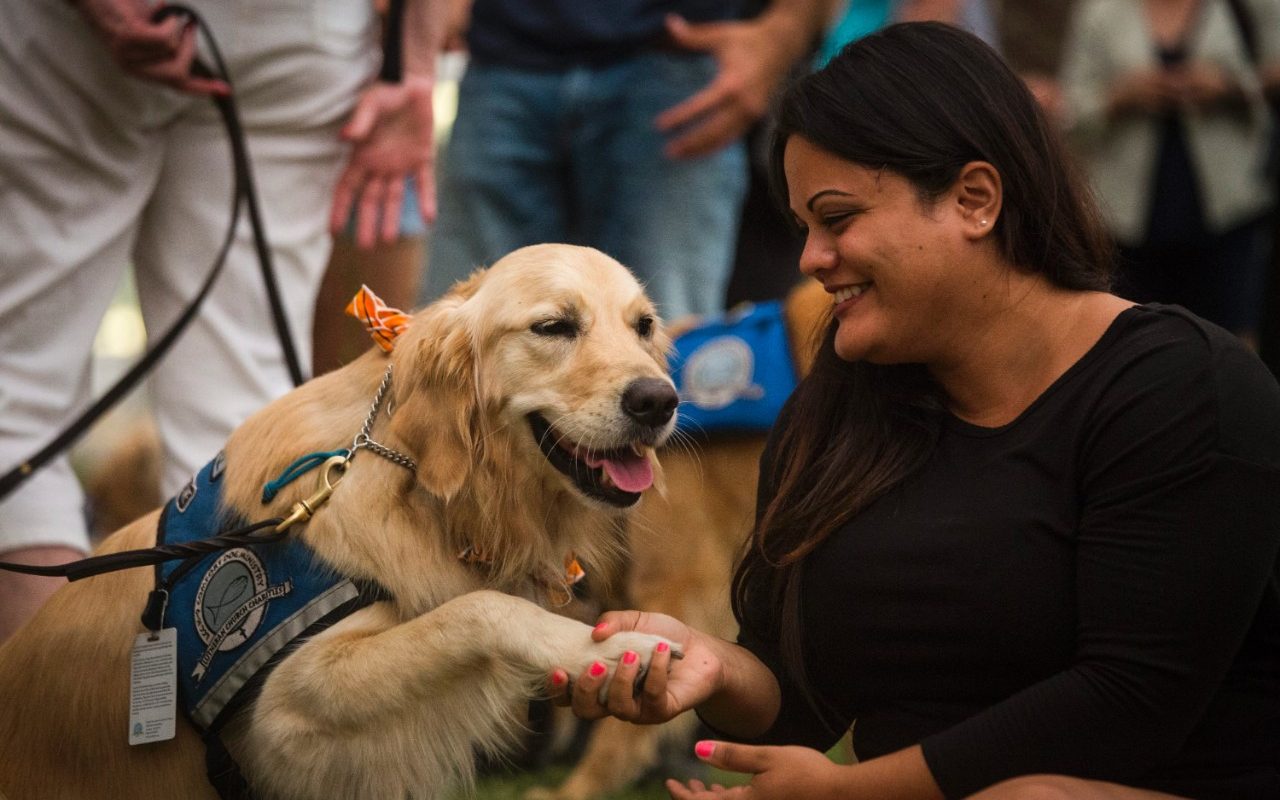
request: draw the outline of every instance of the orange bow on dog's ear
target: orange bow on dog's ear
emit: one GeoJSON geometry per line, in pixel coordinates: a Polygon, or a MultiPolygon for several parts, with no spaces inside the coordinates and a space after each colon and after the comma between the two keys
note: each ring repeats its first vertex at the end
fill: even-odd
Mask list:
{"type": "Polygon", "coordinates": [[[347,306],[344,312],[361,321],[380,348],[386,352],[391,352],[394,347],[396,338],[407,329],[411,321],[411,316],[398,309],[390,307],[367,286],[362,284],[361,288],[347,306]]]}

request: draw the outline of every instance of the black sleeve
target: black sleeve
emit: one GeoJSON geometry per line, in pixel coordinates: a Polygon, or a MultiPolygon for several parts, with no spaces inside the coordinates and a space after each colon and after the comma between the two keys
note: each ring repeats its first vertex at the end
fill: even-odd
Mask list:
{"type": "Polygon", "coordinates": [[[962,796],[1011,776],[1035,773],[1059,773],[1119,781],[1133,780],[1176,754],[1206,710],[1244,640],[1270,582],[1275,580],[1280,540],[1280,469],[1280,391],[1259,362],[1235,346],[1214,347],[1199,333],[1162,342],[1119,372],[1096,406],[1079,452],[1081,510],[1076,554],[1077,640],[1073,666],[922,742],[927,763],[947,796],[962,796]]]}

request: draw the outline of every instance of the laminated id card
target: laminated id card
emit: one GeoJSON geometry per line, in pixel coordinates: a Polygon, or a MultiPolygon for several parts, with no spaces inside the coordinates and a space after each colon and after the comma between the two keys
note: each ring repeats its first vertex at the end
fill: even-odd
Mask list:
{"type": "Polygon", "coordinates": [[[136,745],[168,740],[175,736],[176,715],[177,655],[176,628],[164,628],[159,631],[142,633],[135,638],[131,658],[130,712],[129,723],[129,745],[136,745]]]}

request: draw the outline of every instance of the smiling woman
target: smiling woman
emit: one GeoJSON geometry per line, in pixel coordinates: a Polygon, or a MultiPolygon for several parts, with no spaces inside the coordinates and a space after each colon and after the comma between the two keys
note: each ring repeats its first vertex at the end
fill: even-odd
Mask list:
{"type": "Polygon", "coordinates": [[[1207,798],[1280,796],[1280,641],[1280,386],[1232,335],[1177,307],[1137,305],[1110,293],[1111,249],[1094,205],[1030,92],[992,50],[968,34],[941,25],[908,23],[862,39],[789,90],[782,102],[770,161],[776,190],[806,239],[799,267],[832,295],[832,318],[815,363],[784,409],[762,459],[757,520],[731,587],[739,642],[715,639],[667,616],[629,612],[607,615],[593,634],[599,641],[626,629],[657,633],[684,646],[679,664],[656,651],[639,697],[630,690],[637,671],[624,663],[610,679],[585,673],[551,687],[581,715],[657,723],[691,708],[735,743],[702,741],[694,752],[715,766],[753,774],[749,792],[670,782],[673,797],[1023,797],[1152,798],[1173,794],[1207,798]],[[855,766],[835,766],[821,754],[854,723],[855,766]]]}
{"type": "Polygon", "coordinates": [[[1020,273],[985,268],[986,264],[967,256],[972,244],[990,234],[989,218],[997,218],[1002,198],[999,174],[988,163],[976,162],[966,165],[947,199],[925,197],[905,178],[890,172],[851,165],[798,135],[790,142],[785,155],[791,196],[804,204],[792,214],[807,237],[800,261],[801,271],[820,280],[836,302],[832,313],[840,322],[835,342],[835,353],[846,361],[868,360],[875,363],[929,362],[945,355],[945,348],[962,341],[1002,302],[1003,284],[1020,273]],[[922,330],[914,321],[931,318],[936,323],[922,330]]]}

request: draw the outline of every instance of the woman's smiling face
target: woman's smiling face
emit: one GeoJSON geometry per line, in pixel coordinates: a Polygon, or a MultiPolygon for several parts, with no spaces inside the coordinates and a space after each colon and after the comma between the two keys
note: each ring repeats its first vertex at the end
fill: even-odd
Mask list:
{"type": "Polygon", "coordinates": [[[935,204],[926,203],[908,180],[887,170],[869,169],[834,156],[795,134],[786,143],[784,162],[791,211],[806,237],[799,270],[821,282],[834,299],[833,314],[839,323],[834,345],[836,353],[845,360],[866,360],[878,363],[929,362],[939,357],[951,336],[960,333],[968,301],[983,283],[961,258],[972,237],[965,234],[976,224],[954,192],[946,192],[935,204]]]}

